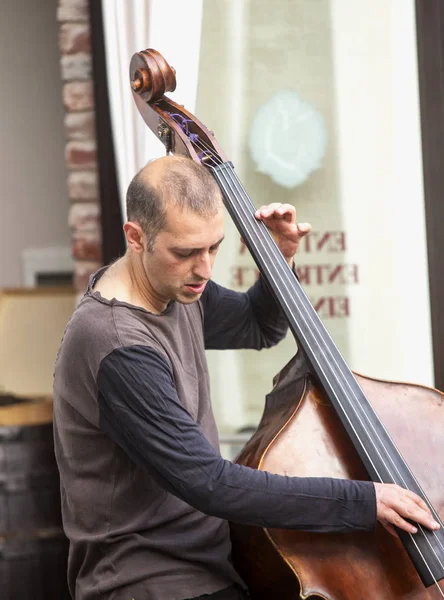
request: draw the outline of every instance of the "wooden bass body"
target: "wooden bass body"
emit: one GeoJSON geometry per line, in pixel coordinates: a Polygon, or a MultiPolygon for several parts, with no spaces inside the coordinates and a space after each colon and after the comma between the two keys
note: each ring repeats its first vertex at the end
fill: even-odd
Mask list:
{"type": "MultiPolygon", "coordinates": [[[[378,524],[374,533],[361,532],[346,534],[317,534],[286,530],[266,529],[231,524],[234,563],[250,588],[255,600],[291,600],[323,598],[330,600],[436,600],[443,597],[437,585],[425,588],[401,543],[378,524]]],[[[275,379],[275,387],[267,397],[266,406],[259,428],[235,461],[240,464],[283,475],[307,477],[331,477],[363,480],[369,477],[344,428],[325,394],[319,386],[315,385],[297,355],[275,379]]],[[[442,519],[444,515],[444,395],[436,390],[417,385],[380,381],[354,374],[356,378],[382,422],[442,519]]]]}

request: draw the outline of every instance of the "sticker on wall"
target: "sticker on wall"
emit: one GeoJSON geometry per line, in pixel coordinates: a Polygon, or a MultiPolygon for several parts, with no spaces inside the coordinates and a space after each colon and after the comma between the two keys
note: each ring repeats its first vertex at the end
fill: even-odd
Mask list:
{"type": "Polygon", "coordinates": [[[327,141],[327,132],[321,115],[308,103],[301,99],[297,93],[291,90],[281,90],[273,95],[271,99],[258,109],[253,122],[249,141],[251,153],[259,172],[269,175],[277,184],[289,188],[294,187],[304,182],[312,172],[320,167],[325,153],[327,141]]]}

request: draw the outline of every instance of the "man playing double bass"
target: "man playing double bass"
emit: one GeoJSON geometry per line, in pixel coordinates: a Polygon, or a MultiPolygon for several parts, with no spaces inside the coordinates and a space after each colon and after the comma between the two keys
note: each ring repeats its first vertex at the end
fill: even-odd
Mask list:
{"type": "MultiPolygon", "coordinates": [[[[54,381],[54,423],[56,455],[60,472],[64,529],[70,541],[68,577],[71,594],[77,600],[183,600],[192,598],[239,599],[249,595],[231,563],[228,521],[260,526],[327,532],[372,531],[378,519],[389,530],[394,525],[409,532],[416,532],[412,520],[434,530],[438,528],[424,502],[411,492],[394,485],[336,479],[284,477],[234,464],[220,457],[216,428],[211,406],[205,348],[268,348],[284,338],[288,326],[261,278],[244,294],[220,287],[211,280],[213,263],[224,236],[224,211],[219,188],[207,169],[186,158],[166,157],[150,163],[131,181],[127,196],[128,221],[124,226],[128,249],[121,259],[96,273],[68,325],[57,359],[54,381]]],[[[272,203],[258,210],[255,216],[268,226],[287,262],[291,265],[301,239],[311,227],[296,223],[294,207],[272,203]]]]}

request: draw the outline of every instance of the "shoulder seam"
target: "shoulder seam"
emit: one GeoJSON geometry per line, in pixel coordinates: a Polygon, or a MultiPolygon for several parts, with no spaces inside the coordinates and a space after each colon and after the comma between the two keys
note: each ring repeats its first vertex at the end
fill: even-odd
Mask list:
{"type": "Polygon", "coordinates": [[[123,346],[123,344],[121,339],[119,333],[115,317],[115,306],[111,306],[112,312],[113,323],[115,328],[117,338],[119,343],[122,348],[123,346]]]}

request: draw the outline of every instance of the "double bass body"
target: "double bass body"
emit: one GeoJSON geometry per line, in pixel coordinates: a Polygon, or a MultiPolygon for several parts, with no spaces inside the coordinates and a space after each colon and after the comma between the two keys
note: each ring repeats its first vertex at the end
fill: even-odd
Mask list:
{"type": "MultiPolygon", "coordinates": [[[[293,600],[323,598],[330,600],[435,600],[444,597],[436,585],[425,588],[399,540],[390,534],[379,524],[374,532],[339,534],[308,533],[284,530],[267,530],[231,524],[235,565],[250,587],[254,600],[293,600]]],[[[369,478],[360,459],[329,400],[304,367],[304,362],[297,355],[276,378],[273,390],[267,397],[266,406],[259,428],[237,459],[237,463],[279,474],[304,477],[317,476],[364,480],[369,478]]],[[[436,390],[416,385],[386,382],[355,375],[362,389],[440,516],[444,519],[444,395],[436,390]]]]}

